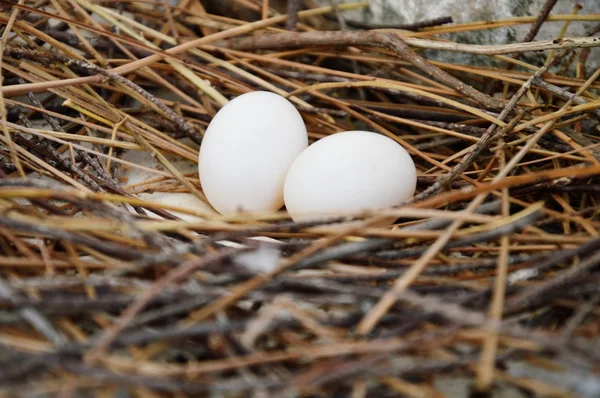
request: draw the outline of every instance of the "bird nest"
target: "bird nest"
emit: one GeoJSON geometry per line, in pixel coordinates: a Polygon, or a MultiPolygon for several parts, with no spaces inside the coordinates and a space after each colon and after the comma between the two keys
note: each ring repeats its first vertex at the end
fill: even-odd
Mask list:
{"type": "MultiPolygon", "coordinates": [[[[229,1],[226,10],[212,10],[209,1],[168,2],[87,0],[2,2],[1,122],[0,169],[0,392],[8,396],[36,396],[393,397],[485,396],[499,390],[518,396],[599,396],[600,248],[598,203],[600,190],[599,72],[585,67],[590,48],[600,45],[597,27],[584,36],[541,41],[534,37],[552,7],[546,7],[538,17],[457,24],[448,18],[401,26],[370,26],[347,20],[345,11],[367,6],[364,2],[307,9],[290,0],[288,10],[271,8],[268,1],[229,1]],[[303,116],[311,142],[340,131],[363,129],[390,136],[410,153],[418,169],[417,194],[403,205],[382,211],[294,224],[284,211],[220,216],[208,206],[197,176],[197,156],[205,129],[217,111],[234,97],[255,90],[272,91],[289,99],[303,116]],[[503,45],[467,45],[450,41],[448,34],[498,28],[517,24],[531,25],[527,40],[503,45]],[[448,52],[475,54],[497,66],[459,65],[430,58],[448,52]],[[542,50],[546,62],[531,64],[521,54],[542,50]],[[397,217],[391,227],[374,224],[383,215],[397,217]]],[[[554,24],[600,20],[599,15],[553,15],[554,24]]]]}

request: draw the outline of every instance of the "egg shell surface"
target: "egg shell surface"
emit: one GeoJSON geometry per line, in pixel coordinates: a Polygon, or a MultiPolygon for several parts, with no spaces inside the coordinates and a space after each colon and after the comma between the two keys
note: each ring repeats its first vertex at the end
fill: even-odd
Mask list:
{"type": "Polygon", "coordinates": [[[412,197],[416,189],[417,175],[413,160],[403,147],[390,138],[380,134],[363,131],[349,131],[331,135],[321,139],[310,146],[297,157],[287,174],[284,187],[284,195],[286,207],[291,217],[296,221],[304,221],[313,218],[332,216],[354,213],[366,210],[375,210],[395,206],[412,197]]]}
{"type": "Polygon", "coordinates": [[[243,94],[237,97],[224,106],[215,116],[209,124],[200,147],[198,169],[201,186],[211,205],[221,214],[230,215],[242,211],[248,212],[273,211],[280,209],[283,205],[283,186],[287,171],[295,159],[308,145],[307,131],[301,115],[288,100],[274,93],[260,91],[243,94]]]}

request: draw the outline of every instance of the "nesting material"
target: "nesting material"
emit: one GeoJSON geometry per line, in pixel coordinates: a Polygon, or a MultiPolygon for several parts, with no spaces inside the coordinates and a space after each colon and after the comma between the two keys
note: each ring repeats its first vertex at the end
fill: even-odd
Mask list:
{"type": "Polygon", "coordinates": [[[587,64],[599,47],[597,11],[583,8],[568,16],[554,12],[552,0],[518,19],[453,23],[450,17],[379,27],[355,21],[369,2],[301,9],[316,2],[243,0],[174,2],[73,0],[3,2],[2,27],[0,170],[0,396],[17,397],[367,397],[518,396],[599,397],[600,247],[600,130],[599,72],[587,64]],[[517,24],[531,33],[506,45],[464,45],[464,37],[482,31],[506,32],[517,24]],[[551,40],[536,40],[536,31],[550,23],[566,34],[551,40]],[[476,54],[477,64],[453,63],[447,53],[476,54]],[[347,131],[366,131],[369,139],[346,146],[347,131]],[[569,38],[572,26],[586,27],[588,34],[569,38]],[[536,51],[535,63],[520,55],[536,51]]]}

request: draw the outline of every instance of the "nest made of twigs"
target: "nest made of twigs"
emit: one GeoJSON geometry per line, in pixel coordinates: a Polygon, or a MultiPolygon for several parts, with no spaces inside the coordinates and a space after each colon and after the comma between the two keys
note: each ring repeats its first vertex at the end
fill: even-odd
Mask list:
{"type": "MultiPolygon", "coordinates": [[[[600,219],[597,204],[600,195],[599,72],[585,69],[590,48],[600,46],[597,27],[584,36],[536,42],[535,34],[552,8],[550,0],[538,17],[456,24],[448,18],[401,26],[372,26],[345,19],[343,11],[367,6],[363,3],[302,9],[297,1],[289,1],[289,17],[267,1],[230,1],[218,16],[207,1],[181,1],[177,6],[149,1],[27,0],[15,3],[2,2],[2,24],[0,184],[0,396],[77,396],[434,397],[501,392],[547,396],[598,396],[600,301],[600,219]],[[358,127],[390,136],[410,152],[419,170],[418,193],[412,201],[384,212],[295,224],[284,212],[221,217],[206,203],[195,168],[204,130],[217,111],[232,98],[252,90],[268,90],[287,97],[302,112],[311,140],[358,127]],[[526,41],[504,45],[465,45],[448,40],[450,33],[496,28],[518,23],[532,25],[526,41]],[[422,50],[450,51],[491,57],[497,68],[428,60],[422,50]],[[546,62],[537,66],[519,58],[530,51],[544,51],[546,62]],[[372,221],[383,215],[398,217],[391,227],[374,226],[372,221]]],[[[578,15],[575,22],[600,20],[598,14],[578,15]]],[[[573,16],[563,15],[552,20],[570,22],[573,16]]]]}

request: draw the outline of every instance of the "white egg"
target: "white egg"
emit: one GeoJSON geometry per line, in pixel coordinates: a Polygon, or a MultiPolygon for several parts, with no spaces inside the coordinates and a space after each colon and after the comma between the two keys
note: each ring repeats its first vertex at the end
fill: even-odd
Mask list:
{"type": "Polygon", "coordinates": [[[289,170],[285,180],[284,195],[286,207],[291,217],[297,222],[312,218],[348,214],[368,210],[375,210],[395,206],[412,197],[415,191],[417,179],[415,166],[410,156],[403,147],[388,137],[374,133],[362,131],[349,131],[328,136],[311,145],[298,156],[289,170]]]}
{"type": "Polygon", "coordinates": [[[294,106],[283,97],[273,93],[260,91],[242,94],[223,107],[215,116],[207,128],[200,148],[198,169],[201,186],[211,205],[221,214],[228,215],[241,211],[272,211],[280,209],[283,205],[283,186],[287,171],[295,159],[308,145],[307,131],[301,116],[294,106]]]}

